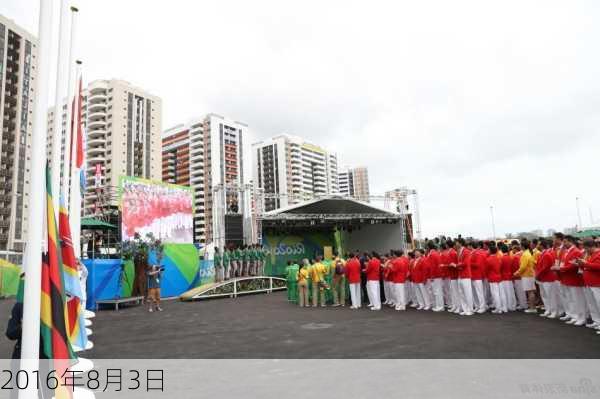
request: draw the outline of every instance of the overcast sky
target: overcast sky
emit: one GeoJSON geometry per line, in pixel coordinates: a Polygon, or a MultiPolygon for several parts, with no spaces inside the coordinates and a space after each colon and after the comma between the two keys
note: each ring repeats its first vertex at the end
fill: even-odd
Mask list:
{"type": "MultiPolygon", "coordinates": [[[[404,185],[419,191],[423,233],[430,236],[440,233],[491,237],[490,206],[494,205],[497,234],[538,229],[561,229],[577,224],[576,197],[580,197],[582,224],[600,223],[600,50],[600,3],[596,1],[343,1],[298,1],[80,0],[79,57],[85,61],[85,80],[115,77],[129,81],[163,98],[163,129],[211,111],[247,123],[252,129],[252,142],[282,133],[295,134],[337,152],[343,164],[368,166],[372,194],[404,185]]],[[[38,0],[1,0],[0,12],[36,34],[37,30],[38,0]]]]}

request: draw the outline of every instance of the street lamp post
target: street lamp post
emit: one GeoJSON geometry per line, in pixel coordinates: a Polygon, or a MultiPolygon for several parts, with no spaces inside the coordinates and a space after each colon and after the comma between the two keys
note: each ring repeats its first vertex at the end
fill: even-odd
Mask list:
{"type": "Polygon", "coordinates": [[[495,226],[494,215],[493,206],[490,206],[491,223],[492,225],[493,240],[496,240],[496,233],[495,226]]]}
{"type": "Polygon", "coordinates": [[[580,211],[579,198],[580,197],[576,197],[576,206],[577,210],[578,224],[578,229],[581,229],[582,227],[582,223],[580,211]]]}

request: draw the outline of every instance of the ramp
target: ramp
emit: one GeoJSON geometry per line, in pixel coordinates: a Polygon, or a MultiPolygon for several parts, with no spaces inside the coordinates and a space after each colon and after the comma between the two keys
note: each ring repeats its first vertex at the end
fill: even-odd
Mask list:
{"type": "Polygon", "coordinates": [[[180,301],[191,301],[210,298],[227,297],[234,298],[240,295],[259,293],[270,293],[279,290],[284,290],[287,288],[285,279],[277,277],[265,276],[240,277],[217,283],[206,284],[195,288],[180,295],[180,301]]]}

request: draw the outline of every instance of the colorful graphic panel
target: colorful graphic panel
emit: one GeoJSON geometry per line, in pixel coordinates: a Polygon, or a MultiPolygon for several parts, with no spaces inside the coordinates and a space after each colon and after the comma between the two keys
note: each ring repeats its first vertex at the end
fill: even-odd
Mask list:
{"type": "Polygon", "coordinates": [[[193,240],[193,190],[188,187],[168,184],[130,177],[121,177],[120,184],[120,206],[122,213],[122,240],[131,240],[136,232],[144,239],[149,232],[164,243],[192,244],[193,240]]]}
{"type": "Polygon", "coordinates": [[[263,235],[263,245],[268,251],[265,268],[265,274],[273,276],[283,276],[285,273],[285,269],[289,260],[299,262],[305,258],[310,260],[319,255],[323,256],[324,246],[334,246],[334,238],[333,233],[308,232],[300,235],[263,235]]]}

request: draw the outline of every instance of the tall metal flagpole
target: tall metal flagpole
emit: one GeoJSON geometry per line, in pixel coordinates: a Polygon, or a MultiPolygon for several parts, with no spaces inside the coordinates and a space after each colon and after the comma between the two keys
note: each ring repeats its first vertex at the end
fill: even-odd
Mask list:
{"type": "MultiPolygon", "coordinates": [[[[42,234],[43,230],[40,226],[40,221],[44,221],[45,185],[44,178],[46,158],[47,114],[48,105],[52,32],[52,19],[53,0],[40,0],[39,23],[39,35],[36,96],[34,96],[33,119],[33,131],[30,167],[31,169],[30,182],[32,189],[28,211],[28,241],[25,249],[24,264],[25,273],[22,334],[21,369],[25,371],[25,375],[34,376],[33,372],[39,369],[40,314],[41,288],[41,266],[42,234]]],[[[28,383],[26,389],[19,391],[19,399],[37,399],[37,393],[36,384],[28,383]]]]}
{"type": "MultiPolygon", "coordinates": [[[[68,32],[69,0],[61,0],[60,13],[58,52],[56,84],[55,91],[55,101],[54,120],[52,140],[51,184],[54,191],[53,202],[57,220],[58,220],[59,202],[59,195],[61,164],[61,160],[63,155],[61,150],[63,137],[62,132],[63,101],[67,96],[67,81],[69,73],[67,38],[68,32]]],[[[66,123],[67,127],[69,123],[67,119],[66,123]]]]}
{"type": "Polygon", "coordinates": [[[72,142],[72,137],[73,133],[72,128],[73,104],[71,100],[73,98],[76,74],[75,55],[75,42],[77,15],[78,8],[71,6],[71,20],[70,45],[68,51],[69,55],[68,60],[69,75],[68,76],[66,102],[67,107],[66,110],[65,147],[62,170],[63,182],[61,188],[65,204],[68,208],[69,202],[70,188],[72,184],[70,180],[71,172],[71,155],[70,146],[72,142]]]}
{"type": "MultiPolygon", "coordinates": [[[[71,175],[70,179],[71,183],[71,192],[69,200],[70,201],[69,208],[70,224],[72,235],[72,243],[76,257],[81,259],[81,200],[82,202],[79,174],[81,170],[76,167],[77,149],[77,139],[74,135],[70,158],[71,160],[71,167],[70,169],[71,175]]],[[[77,135],[81,123],[78,110],[80,105],[81,99],[79,91],[79,80],[81,76],[81,61],[77,60],[76,82],[76,96],[73,130],[72,134],[77,135]]]]}

